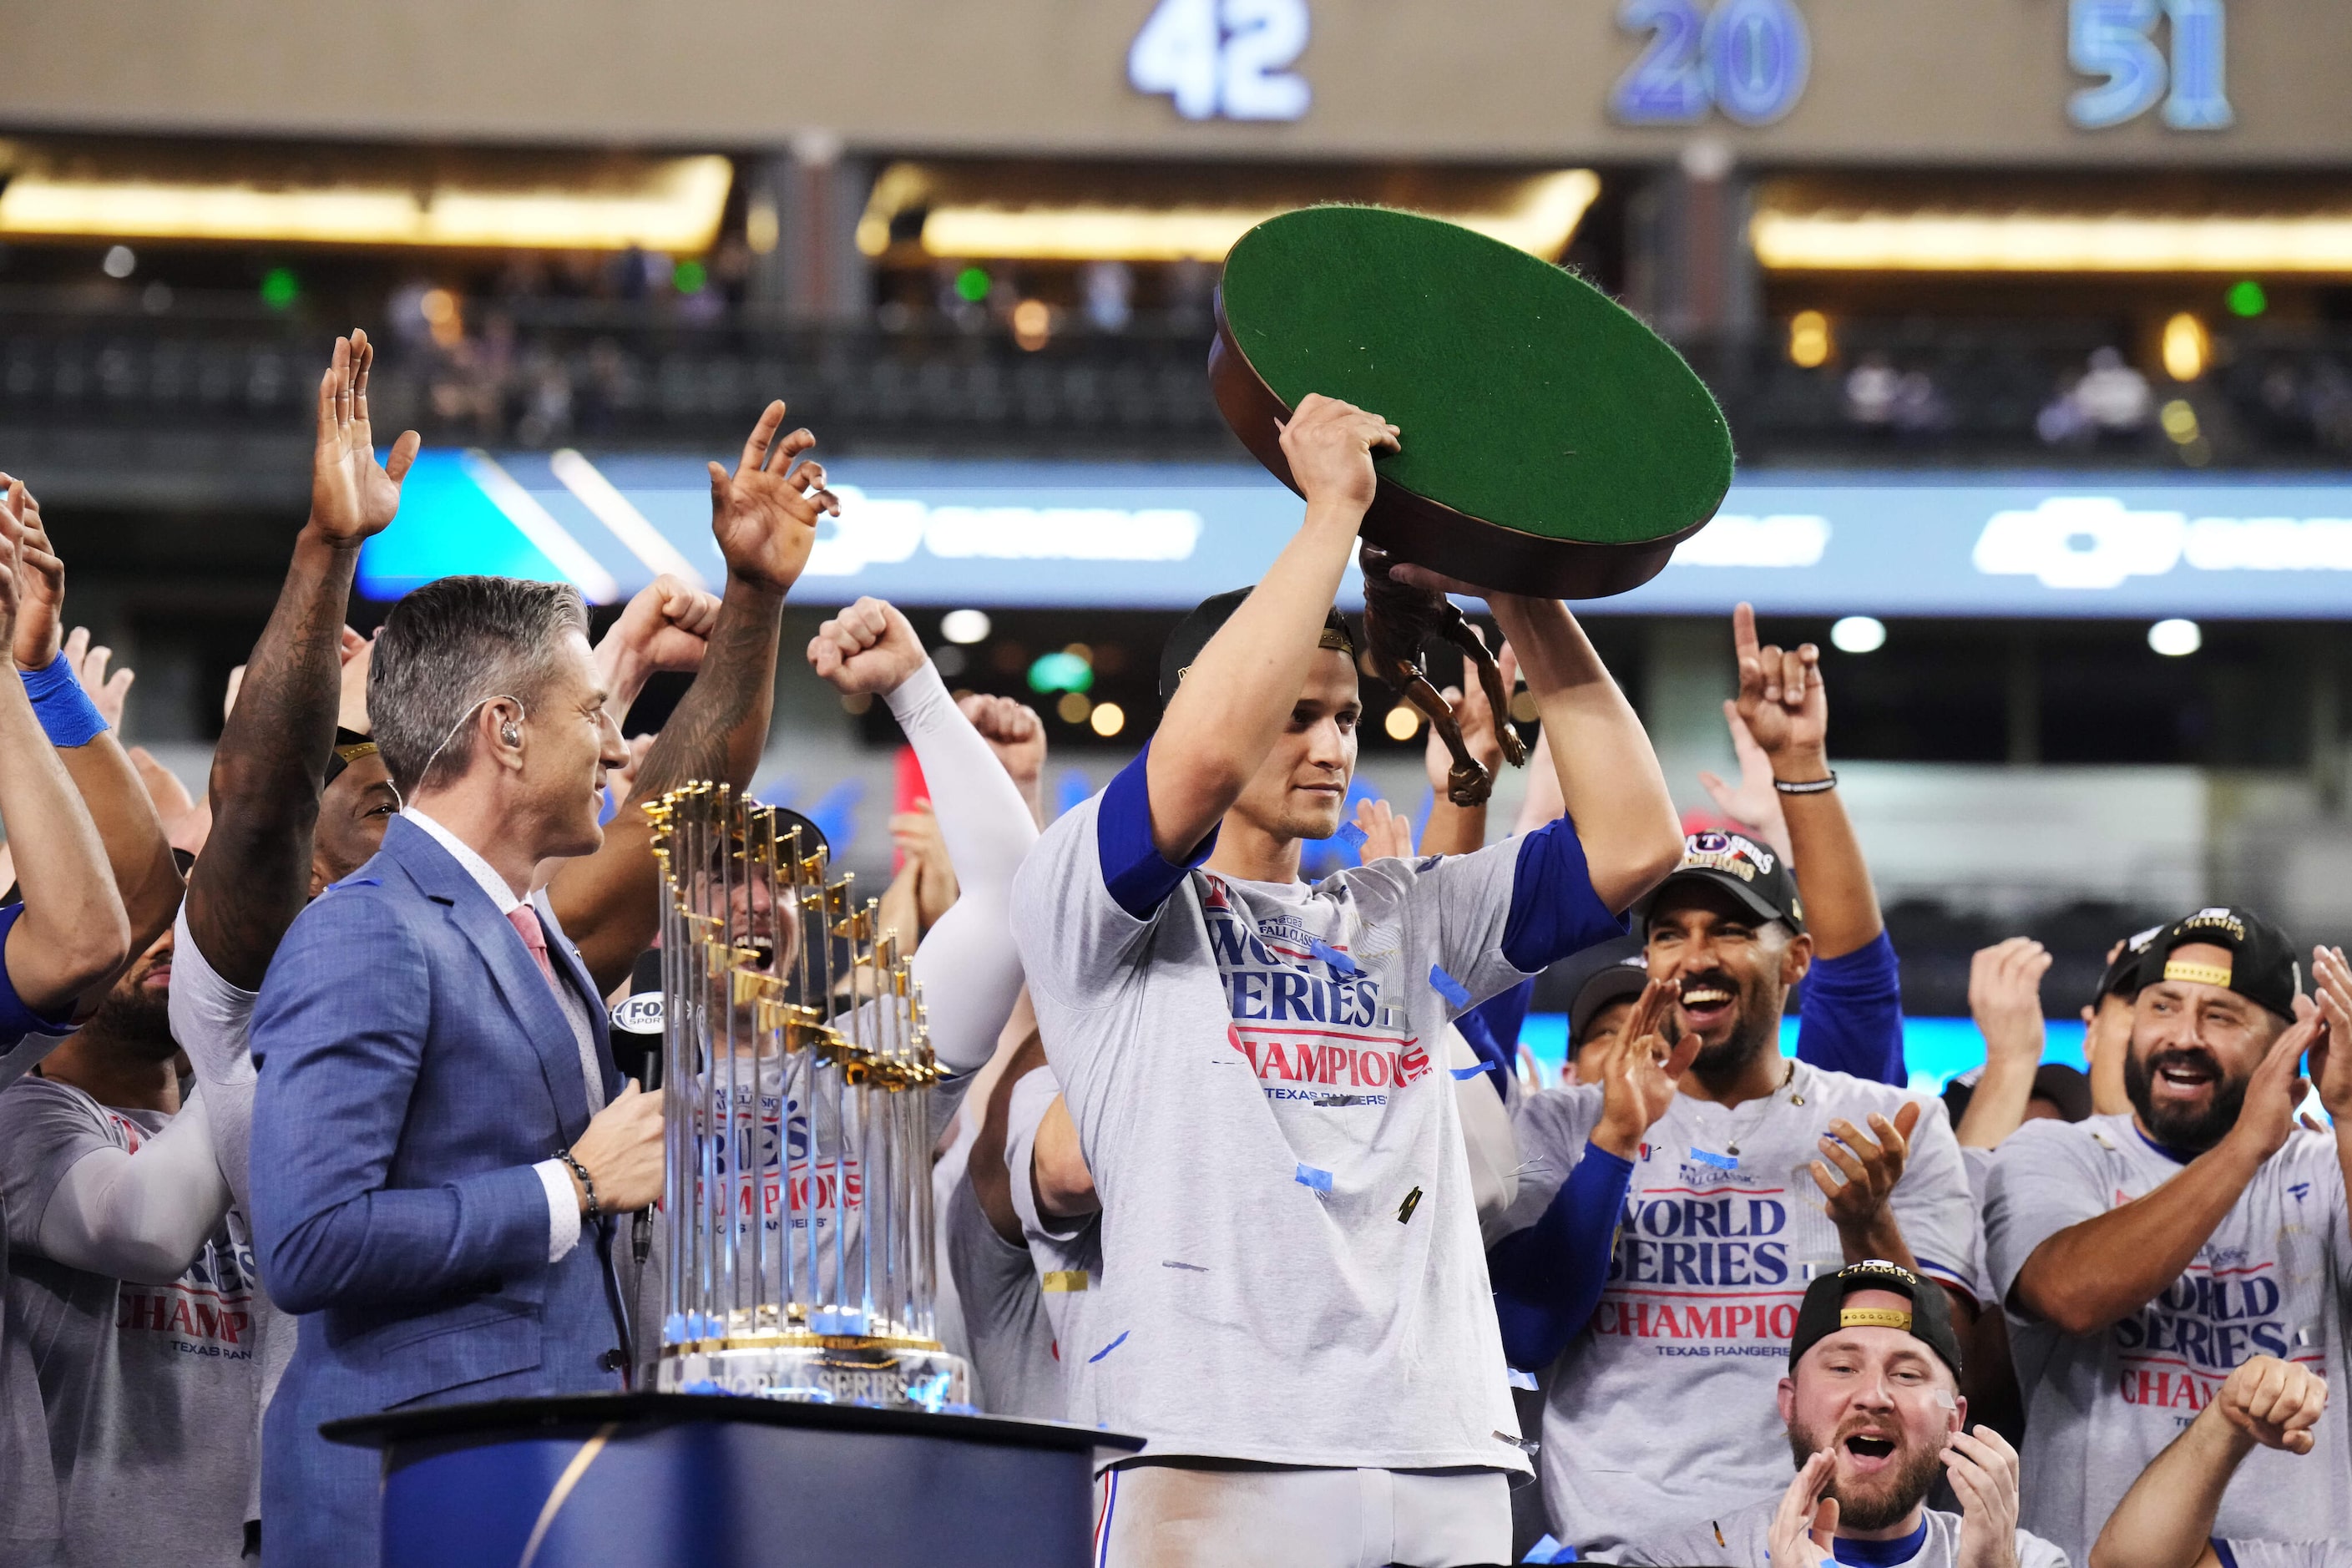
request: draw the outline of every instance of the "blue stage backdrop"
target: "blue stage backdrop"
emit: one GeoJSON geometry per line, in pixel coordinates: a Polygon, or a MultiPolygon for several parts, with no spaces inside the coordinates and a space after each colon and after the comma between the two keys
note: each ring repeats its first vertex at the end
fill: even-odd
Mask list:
{"type": "MultiPolygon", "coordinates": [[[[2352,602],[2352,484],[2225,478],[2015,473],[1838,473],[1766,470],[1741,477],[1717,516],[1650,585],[1591,607],[1611,613],[1718,614],[1744,596],[1769,614],[2345,619],[2352,602]]],[[[844,514],[824,524],[796,601],[835,605],[869,593],[914,605],[1179,607],[1260,576],[1299,521],[1299,502],[1258,468],[1234,465],[847,458],[833,465],[844,514]]],[[[429,449],[419,458],[396,522],[364,547],[362,592],[382,601],[437,576],[472,571],[575,582],[596,603],[624,598],[665,569],[715,583],[723,569],[709,531],[708,484],[700,456],[611,456],[429,449]]],[[[1352,571],[1343,597],[1350,609],[1361,603],[1352,571]]]]}

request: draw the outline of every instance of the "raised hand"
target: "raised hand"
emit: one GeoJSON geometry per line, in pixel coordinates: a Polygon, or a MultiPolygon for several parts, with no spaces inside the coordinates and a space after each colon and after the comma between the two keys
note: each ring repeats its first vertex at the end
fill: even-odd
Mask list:
{"type": "Polygon", "coordinates": [[[1987,1042],[1989,1058],[2038,1064],[2043,1052],[2045,1030],[2039,987],[2053,959],[2042,944],[2027,937],[2014,937],[1976,952],[1972,957],[1968,994],[1971,1015],[1987,1042]]]}
{"type": "Polygon", "coordinates": [[[1310,393],[1281,428],[1280,444],[1297,486],[1310,505],[1322,502],[1350,508],[1360,516],[1370,504],[1377,488],[1372,453],[1400,449],[1400,428],[1349,403],[1310,393]]]}
{"type": "Polygon", "coordinates": [[[1823,1449],[1811,1455],[1785,1490],[1768,1533],[1771,1568],[1834,1568],[1833,1542],[1840,1507],[1835,1500],[1823,1495],[1834,1477],[1835,1458],[1832,1450],[1823,1449]]]}
{"type": "Polygon", "coordinates": [[[691,671],[698,668],[720,611],[719,598],[667,573],[633,596],[597,649],[601,665],[609,643],[619,658],[646,671],[691,671]]]}
{"type": "Polygon", "coordinates": [[[21,669],[46,668],[59,652],[65,570],[47,534],[37,500],[20,482],[0,475],[12,505],[21,517],[24,531],[18,557],[21,570],[20,604],[13,636],[13,655],[21,669]]]}
{"type": "Polygon", "coordinates": [[[1795,778],[1786,768],[1792,762],[1815,763],[1826,752],[1827,706],[1817,647],[1809,643],[1789,650],[1759,643],[1752,606],[1742,602],[1734,613],[1735,652],[1739,678],[1736,710],[1778,776],[1795,778]]]}
{"type": "Polygon", "coordinates": [[[1652,979],[1638,997],[1616,1037],[1601,1047],[1594,1076],[1603,1088],[1603,1111],[1591,1140],[1597,1147],[1633,1160],[1645,1133],[1673,1104],[1680,1084],[1703,1043],[1696,1033],[1686,1034],[1670,1049],[1662,1035],[1674,1005],[1677,988],[1673,982],[1652,979]]]}
{"type": "Polygon", "coordinates": [[[1963,1506],[1956,1568],[2017,1568],[2018,1456],[2010,1444],[1990,1426],[1979,1426],[1975,1433],[1954,1432],[1941,1456],[1954,1492],[1963,1506]]]}
{"type": "Polygon", "coordinates": [[[373,733],[366,705],[367,688],[372,661],[373,642],[345,626],[341,634],[337,722],[339,727],[363,734],[373,733]]]}
{"type": "Polygon", "coordinates": [[[1773,787],[1771,763],[1742,719],[1738,702],[1726,699],[1723,707],[1739,770],[1739,781],[1735,787],[1710,771],[1700,770],[1699,781],[1720,812],[1752,829],[1785,860],[1790,860],[1788,828],[1779,793],[1773,787]]]}
{"type": "Polygon", "coordinates": [[[1367,798],[1359,801],[1355,821],[1365,838],[1359,850],[1360,861],[1367,864],[1381,858],[1413,859],[1416,852],[1411,819],[1395,812],[1385,799],[1367,798]]]}
{"type": "Polygon", "coordinates": [[[1876,1112],[1867,1117],[1874,1140],[1841,1117],[1831,1121],[1829,1134],[1817,1142],[1825,1159],[1811,1162],[1809,1168],[1824,1198],[1827,1214],[1842,1233],[1868,1231],[1876,1225],[1906,1164],[1910,1139],[1924,1111],[1921,1103],[1913,1100],[1900,1106],[1893,1121],[1876,1112]]]}
{"type": "Polygon", "coordinates": [[[846,695],[886,693],[894,690],[925,664],[929,658],[906,616],[885,601],[866,595],[824,623],[808,646],[807,658],[815,673],[846,695]]]}
{"type": "Polygon", "coordinates": [[[2341,1065],[2324,1059],[2334,1055],[2320,1044],[2328,1038],[2325,1010],[2308,997],[2294,998],[2298,1021],[2283,1031],[2248,1079],[2238,1120],[2224,1138],[2236,1141],[2263,1161],[2282,1148],[2297,1125],[2295,1113],[2309,1086],[2299,1071],[2305,1053],[2320,1047],[2320,1068],[2332,1069],[2331,1076],[2342,1077],[2341,1065]]]}
{"type": "Polygon", "coordinates": [[[2314,949],[2313,974],[2319,1016],[2324,1026],[2309,1048],[2308,1075],[2326,1110],[2339,1128],[2352,1126],[2352,966],[2342,949],[2324,946],[2314,949]]]}
{"type": "Polygon", "coordinates": [[[714,536],[732,574],[757,588],[780,596],[789,592],[803,570],[814,542],[819,515],[839,515],[839,499],[824,487],[824,468],[814,460],[794,461],[816,444],[814,435],[803,427],[778,437],[787,407],[780,399],[768,405],[747,439],[732,476],[716,462],[709,463],[714,536]]]}
{"type": "Polygon", "coordinates": [[[384,529],[397,513],[402,484],[422,444],[417,432],[406,430],[394,441],[386,464],[376,461],[368,404],[368,382],[374,352],[363,331],[355,329],[348,338],[338,338],[330,365],[320,381],[313,467],[310,524],[331,542],[344,547],[353,546],[384,529]]]}
{"type": "Polygon", "coordinates": [[[112,650],[102,645],[92,647],[89,629],[77,626],[65,640],[62,649],[66,662],[110,730],[120,731],[128,692],[135,679],[134,672],[127,667],[108,674],[112,650]]]}
{"type": "Polygon", "coordinates": [[[2327,1383],[2306,1367],[2272,1356],[2257,1355],[2239,1364],[2229,1375],[2211,1403],[2231,1427],[2260,1446],[2300,1455],[2311,1453],[2315,1444],[2315,1426],[2325,1411],[2328,1397],[2327,1383]]]}
{"type": "Polygon", "coordinates": [[[21,488],[12,481],[5,492],[0,492],[0,630],[5,630],[13,641],[23,594],[21,552],[25,535],[21,514],[21,488]]]}
{"type": "Polygon", "coordinates": [[[1034,710],[1015,699],[973,693],[958,700],[958,710],[987,742],[1042,824],[1041,780],[1047,750],[1046,729],[1034,710]]]}

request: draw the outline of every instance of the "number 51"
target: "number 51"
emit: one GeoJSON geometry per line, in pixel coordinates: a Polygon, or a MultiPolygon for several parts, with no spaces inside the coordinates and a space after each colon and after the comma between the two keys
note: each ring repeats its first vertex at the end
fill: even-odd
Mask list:
{"type": "Polygon", "coordinates": [[[2231,125],[2234,116],[2225,92],[2225,14],[2222,0],[2070,0],[2068,62],[2081,73],[2105,77],[2104,83],[2074,92],[2068,103],[2068,117],[2077,127],[2096,130],[2126,123],[2165,100],[2164,121],[2178,130],[2219,130],[2231,125]],[[2160,15],[2169,13],[2171,57],[2170,68],[2151,37],[2160,15]]]}

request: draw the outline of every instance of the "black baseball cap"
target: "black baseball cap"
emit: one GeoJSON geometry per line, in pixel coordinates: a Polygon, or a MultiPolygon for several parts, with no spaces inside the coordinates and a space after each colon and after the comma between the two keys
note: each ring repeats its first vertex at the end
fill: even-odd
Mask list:
{"type": "Polygon", "coordinates": [[[1897,1264],[1874,1258],[1847,1266],[1832,1274],[1818,1276],[1808,1286],[1801,1305],[1790,1352],[1790,1364],[1792,1373],[1804,1354],[1822,1340],[1845,1327],[1888,1327],[1901,1329],[1925,1342],[1958,1378],[1962,1371],[1962,1351],[1951,1321],[1948,1300],[1942,1287],[1897,1264]],[[1909,1299],[1910,1310],[1844,1307],[1848,1294],[1864,1290],[1891,1291],[1909,1299]]]}
{"type": "Polygon", "coordinates": [[[2160,923],[2136,933],[2126,940],[2121,949],[2108,964],[2094,999],[2095,1006],[2111,994],[2129,1002],[2140,986],[2139,969],[2141,962],[2152,942],[2166,928],[2160,923]]]}
{"type": "MultiPolygon", "coordinates": [[[[2081,1070],[2064,1063],[2044,1062],[2036,1070],[2030,1097],[2048,1100],[2057,1107],[2064,1121],[2078,1122],[2087,1119],[2094,1111],[2088,1079],[2081,1070]]],[[[1942,1097],[1951,1121],[1956,1128],[1964,1115],[1985,1069],[1980,1066],[1956,1077],[1947,1085],[1942,1097]]]]}
{"type": "Polygon", "coordinates": [[[2301,989],[2300,961],[2283,930],[2252,912],[2226,905],[2205,908],[2160,930],[2139,956],[2137,990],[2167,979],[2215,984],[2234,991],[2291,1023],[2294,1020],[2294,1001],[2301,989]],[[2230,963],[2212,966],[2173,960],[2174,950],[2193,943],[2221,947],[2231,954],[2230,963]]]}
{"type": "Polygon", "coordinates": [[[1644,925],[1658,900],[1675,887],[1701,883],[1727,890],[1742,905],[1764,920],[1783,921],[1794,933],[1805,931],[1801,905],[1792,873],[1784,858],[1776,851],[1739,833],[1710,830],[1686,835],[1682,863],[1636,907],[1644,925]]]}
{"type": "Polygon", "coordinates": [[[1613,938],[1577,955],[1579,966],[1571,981],[1574,986],[1569,1011],[1569,1048],[1572,1054],[1594,1016],[1611,1005],[1640,995],[1648,979],[1643,942],[1637,935],[1613,938]]]}
{"type": "Polygon", "coordinates": [[[377,753],[378,747],[370,735],[352,731],[339,725],[325,766],[323,783],[330,785],[348,766],[364,757],[377,753]]]}
{"type": "MultiPolygon", "coordinates": [[[[1159,673],[1160,696],[1163,703],[1171,699],[1182,678],[1206,645],[1254,590],[1244,587],[1215,595],[1202,601],[1178,624],[1163,647],[1159,673]]],[[[1343,652],[1352,660],[1358,645],[1344,618],[1335,608],[1328,612],[1318,647],[1343,652]]]]}

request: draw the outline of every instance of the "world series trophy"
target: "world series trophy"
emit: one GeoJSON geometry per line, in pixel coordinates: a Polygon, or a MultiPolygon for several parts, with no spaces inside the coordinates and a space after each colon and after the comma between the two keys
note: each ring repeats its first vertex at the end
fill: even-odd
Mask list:
{"type": "Polygon", "coordinates": [[[828,881],[825,848],[804,846],[797,825],[779,834],[779,814],[719,784],[693,783],[650,807],[662,888],[663,1080],[668,1145],[667,1184],[658,1218],[667,1244],[658,1386],[663,1392],[736,1394],[783,1400],[943,1411],[968,1407],[969,1368],[936,1338],[930,1099],[938,1077],[918,988],[893,937],[880,933],[877,901],[858,902],[850,873],[828,881]]]}

